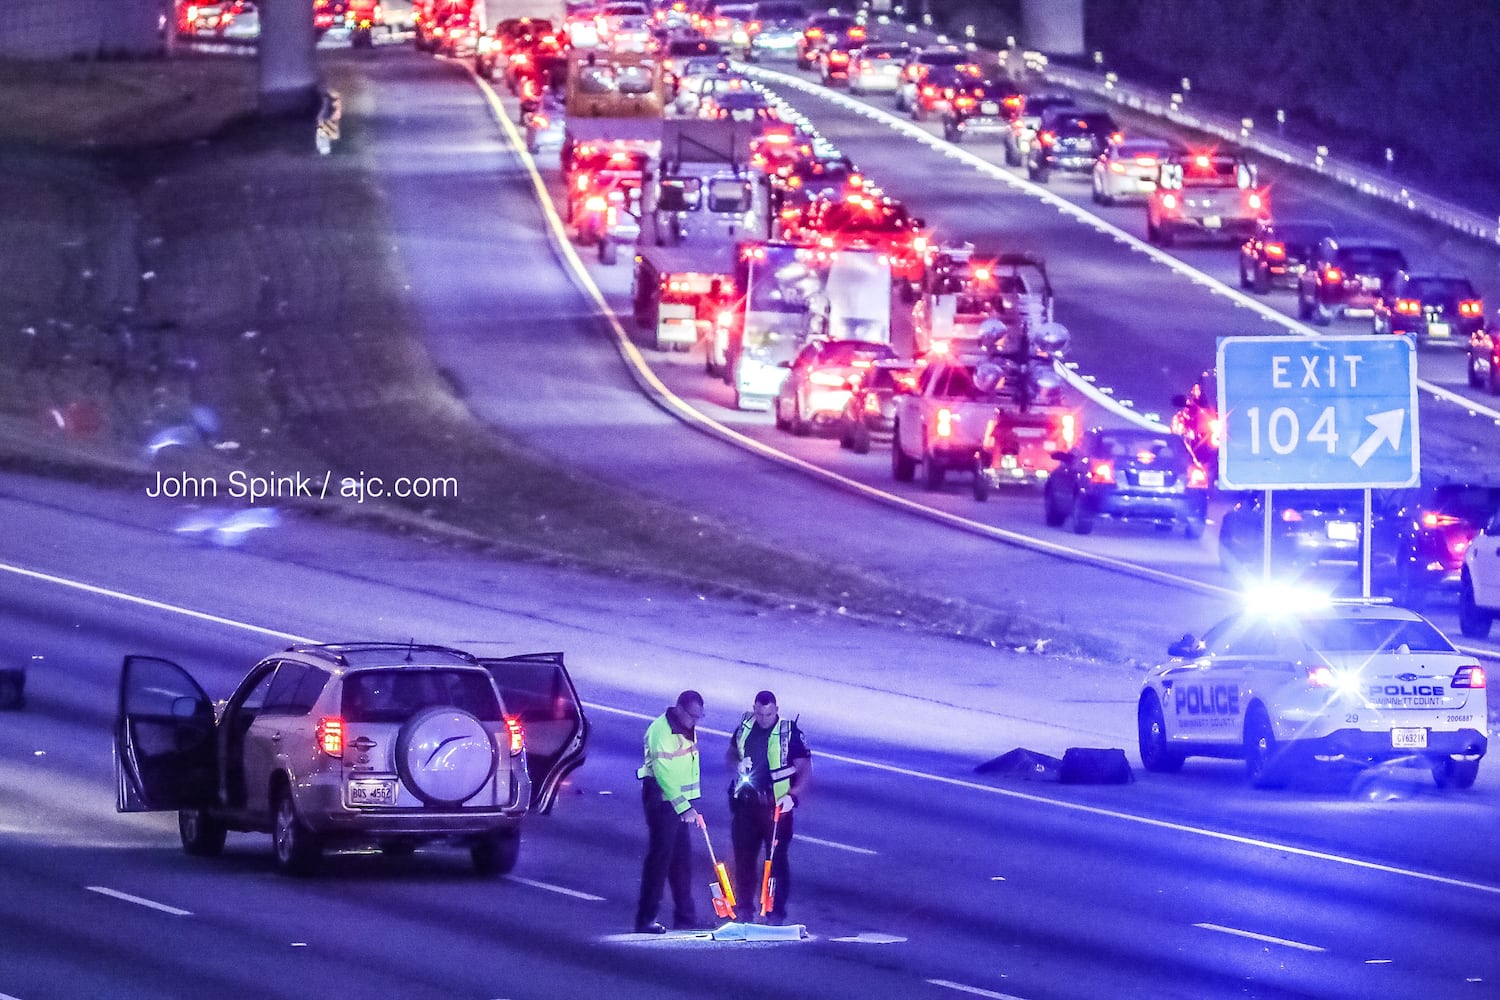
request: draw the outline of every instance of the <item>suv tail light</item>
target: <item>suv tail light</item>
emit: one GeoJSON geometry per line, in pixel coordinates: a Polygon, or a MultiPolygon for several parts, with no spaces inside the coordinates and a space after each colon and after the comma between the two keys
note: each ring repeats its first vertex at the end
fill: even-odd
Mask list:
{"type": "Polygon", "coordinates": [[[939,410],[936,416],[936,435],[942,438],[950,437],[953,432],[953,425],[957,418],[951,409],[945,407],[939,410]]]}
{"type": "Polygon", "coordinates": [[[1459,312],[1461,316],[1468,317],[1478,317],[1482,315],[1483,309],[1483,305],[1482,300],[1464,300],[1459,303],[1459,312]]]}
{"type": "Polygon", "coordinates": [[[1483,689],[1487,688],[1487,679],[1484,667],[1477,664],[1458,667],[1452,680],[1450,686],[1454,688],[1483,689]]]}
{"type": "Polygon", "coordinates": [[[1056,140],[1056,133],[1050,130],[1039,132],[1038,141],[1042,146],[1050,146],[1054,144],[1056,140]]]}
{"type": "Polygon", "coordinates": [[[509,753],[513,756],[519,755],[525,748],[523,727],[519,718],[515,716],[506,716],[504,720],[509,738],[509,753]]]}
{"type": "Polygon", "coordinates": [[[1108,461],[1100,461],[1093,464],[1090,469],[1089,477],[1091,483],[1105,485],[1114,484],[1115,478],[1112,463],[1108,461]]]}
{"type": "Polygon", "coordinates": [[[344,740],[344,722],[341,717],[322,717],[318,723],[316,729],[316,743],[319,750],[330,757],[342,757],[344,740]]]}
{"type": "Polygon", "coordinates": [[[1339,268],[1332,266],[1327,266],[1323,273],[1323,281],[1327,284],[1340,284],[1344,281],[1342,272],[1339,268]]]}
{"type": "Polygon", "coordinates": [[[1286,255],[1284,244],[1275,242],[1269,242],[1264,245],[1265,254],[1268,258],[1275,259],[1284,259],[1286,255]]]}
{"type": "Polygon", "coordinates": [[[1419,300],[1407,298],[1397,298],[1395,305],[1395,312],[1401,315],[1411,316],[1418,315],[1421,310],[1421,304],[1419,300]]]}

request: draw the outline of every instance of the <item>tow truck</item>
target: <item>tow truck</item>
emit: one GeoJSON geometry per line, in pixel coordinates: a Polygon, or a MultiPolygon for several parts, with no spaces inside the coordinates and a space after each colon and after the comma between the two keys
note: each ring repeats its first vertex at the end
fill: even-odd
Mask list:
{"type": "Polygon", "coordinates": [[[1257,222],[1269,217],[1269,197],[1265,189],[1258,187],[1255,166],[1239,156],[1208,151],[1196,151],[1169,157],[1161,164],[1156,188],[1148,198],[1147,236],[1152,243],[1169,248],[1179,236],[1193,235],[1233,239],[1238,244],[1254,236],[1257,222]]]}

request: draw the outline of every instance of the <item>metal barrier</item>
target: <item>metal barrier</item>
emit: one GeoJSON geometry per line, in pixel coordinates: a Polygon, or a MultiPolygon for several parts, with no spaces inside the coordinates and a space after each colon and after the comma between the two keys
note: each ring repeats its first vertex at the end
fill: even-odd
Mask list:
{"type": "Polygon", "coordinates": [[[340,139],[341,103],[340,95],[334,91],[323,91],[319,111],[316,122],[315,141],[317,152],[323,156],[332,153],[333,144],[340,139]]]}

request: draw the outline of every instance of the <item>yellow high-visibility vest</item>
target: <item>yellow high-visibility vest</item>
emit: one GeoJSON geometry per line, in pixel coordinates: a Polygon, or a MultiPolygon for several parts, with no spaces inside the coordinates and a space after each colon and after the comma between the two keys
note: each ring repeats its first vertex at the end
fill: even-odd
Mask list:
{"type": "Polygon", "coordinates": [[[651,723],[644,736],[644,761],[637,773],[640,779],[652,778],[656,781],[664,797],[678,814],[685,812],[700,795],[700,765],[698,748],[693,740],[673,731],[667,716],[663,714],[651,723]]]}

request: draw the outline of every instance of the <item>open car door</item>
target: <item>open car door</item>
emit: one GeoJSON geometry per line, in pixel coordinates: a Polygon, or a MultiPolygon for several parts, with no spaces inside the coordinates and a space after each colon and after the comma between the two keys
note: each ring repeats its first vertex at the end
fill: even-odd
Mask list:
{"type": "Polygon", "coordinates": [[[205,807],[216,804],[217,744],[213,703],[190,675],[171,661],[145,656],[127,656],[123,662],[114,735],[114,755],[117,789],[117,812],[136,812],[205,807]]]}
{"type": "Polygon", "coordinates": [[[479,660],[493,676],[502,696],[507,714],[518,716],[523,725],[532,795],[531,809],[542,814],[549,813],[563,779],[584,762],[589,727],[576,691],[564,664],[563,652],[547,652],[479,660]]]}

